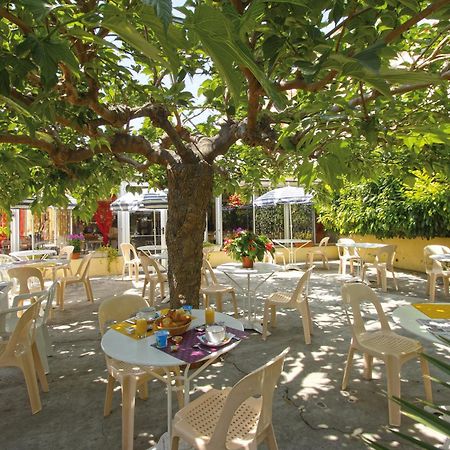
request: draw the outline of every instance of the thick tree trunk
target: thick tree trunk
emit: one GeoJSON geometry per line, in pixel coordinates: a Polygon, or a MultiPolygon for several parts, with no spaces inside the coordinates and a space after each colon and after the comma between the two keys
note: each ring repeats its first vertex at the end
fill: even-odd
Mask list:
{"type": "Polygon", "coordinates": [[[196,308],[199,303],[199,294],[201,275],[202,255],[202,245],[206,223],[206,217],[207,207],[211,199],[213,182],[213,168],[207,163],[202,161],[194,164],[181,163],[168,169],[168,218],[166,236],[168,251],[168,273],[170,296],[170,303],[172,308],[178,307],[183,299],[196,308]]]}

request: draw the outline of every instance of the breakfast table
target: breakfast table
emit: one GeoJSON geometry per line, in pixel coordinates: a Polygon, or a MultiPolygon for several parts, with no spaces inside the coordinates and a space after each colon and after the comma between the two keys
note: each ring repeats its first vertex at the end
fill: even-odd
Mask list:
{"type": "Polygon", "coordinates": [[[269,263],[255,262],[253,268],[243,268],[241,263],[227,263],[219,265],[216,269],[224,273],[227,277],[240,291],[244,293],[244,319],[241,320],[244,329],[250,329],[262,334],[262,328],[261,321],[256,318],[256,290],[277,272],[287,270],[282,266],[269,263]],[[252,278],[256,278],[256,284],[252,289],[251,282],[252,278]],[[239,282],[242,278],[246,278],[246,282],[243,286],[239,282]]]}
{"type": "MultiPolygon", "coordinates": [[[[190,382],[203,371],[220,356],[235,348],[245,336],[241,322],[223,313],[215,312],[215,322],[225,325],[228,335],[228,343],[216,346],[207,345],[201,337],[205,333],[200,330],[205,324],[204,310],[193,309],[191,313],[193,318],[188,330],[183,336],[183,340],[178,348],[174,351],[174,346],[170,345],[163,349],[156,348],[156,338],[153,333],[142,339],[137,339],[131,335],[127,335],[127,328],[121,332],[112,327],[102,336],[101,347],[105,354],[113,359],[138,366],[165,383],[167,390],[167,425],[169,436],[171,432],[172,416],[172,393],[180,389],[175,383],[181,384],[184,394],[184,401],[186,405],[189,401],[190,389],[190,382]],[[180,368],[185,366],[179,376],[173,375],[173,368],[180,368]],[[161,367],[165,373],[165,377],[154,371],[161,367]],[[190,372],[191,366],[194,362],[201,365],[190,372]]],[[[123,444],[123,448],[132,448],[132,442],[134,423],[134,401],[127,421],[123,415],[122,426],[123,436],[130,436],[131,441],[123,444]]],[[[136,390],[136,378],[130,375],[124,377],[122,388],[124,391],[123,396],[127,398],[126,390],[136,390]]]]}
{"type": "Polygon", "coordinates": [[[422,339],[425,339],[434,343],[443,344],[443,341],[437,336],[442,335],[450,340],[450,303],[419,303],[417,304],[407,305],[401,306],[394,310],[392,316],[395,322],[399,323],[404,329],[422,339]]]}

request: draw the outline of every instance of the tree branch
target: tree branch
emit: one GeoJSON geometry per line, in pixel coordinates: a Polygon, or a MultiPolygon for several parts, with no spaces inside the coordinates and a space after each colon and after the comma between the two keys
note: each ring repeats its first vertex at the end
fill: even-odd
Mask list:
{"type": "Polygon", "coordinates": [[[393,30],[386,35],[383,40],[387,44],[392,42],[396,39],[403,33],[408,30],[413,26],[423,19],[447,4],[450,4],[450,0],[439,0],[430,5],[419,13],[409,19],[398,27],[393,30]]]}
{"type": "Polygon", "coordinates": [[[0,143],[13,144],[21,145],[25,145],[43,150],[48,153],[51,153],[54,149],[54,145],[44,140],[34,138],[24,135],[14,135],[6,133],[0,133],[0,143]]]}
{"type": "Polygon", "coordinates": [[[25,35],[30,33],[34,30],[30,27],[22,20],[8,11],[6,8],[0,7],[0,17],[2,17],[18,26],[20,29],[25,35]]]}

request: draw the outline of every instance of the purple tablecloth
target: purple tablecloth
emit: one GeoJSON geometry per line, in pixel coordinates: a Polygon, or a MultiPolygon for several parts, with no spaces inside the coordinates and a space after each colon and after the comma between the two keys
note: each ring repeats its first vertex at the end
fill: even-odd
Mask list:
{"type": "MultiPolygon", "coordinates": [[[[236,342],[236,338],[238,338],[238,340],[247,338],[247,334],[243,331],[230,327],[226,327],[226,332],[234,335],[235,337],[231,339],[229,343],[223,346],[212,347],[201,344],[201,342],[198,338],[198,336],[204,335],[205,331],[197,331],[196,329],[192,329],[183,334],[183,340],[177,347],[177,351],[172,351],[171,347],[175,344],[170,337],[169,339],[167,348],[157,349],[184,361],[189,364],[197,362],[213,352],[217,351],[236,342]],[[194,344],[200,344],[199,347],[193,348],[194,344]]],[[[155,347],[156,347],[156,344],[151,344],[155,347]]]]}

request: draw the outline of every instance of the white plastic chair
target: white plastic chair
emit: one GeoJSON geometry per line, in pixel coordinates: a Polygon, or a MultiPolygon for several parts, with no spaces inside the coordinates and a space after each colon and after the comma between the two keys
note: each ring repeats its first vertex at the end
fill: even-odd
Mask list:
{"type": "Polygon", "coordinates": [[[430,403],[432,399],[432,390],[428,364],[426,359],[421,355],[423,348],[419,341],[397,334],[391,330],[378,298],[374,291],[363,283],[347,283],[342,286],[342,297],[344,309],[349,323],[352,328],[352,337],[342,383],[342,390],[347,389],[354,355],[356,351],[363,353],[365,362],[364,379],[372,379],[372,363],[374,357],[384,361],[386,368],[389,415],[389,425],[400,426],[401,420],[400,405],[394,401],[392,397],[401,397],[400,384],[400,371],[403,364],[412,359],[419,359],[421,366],[426,398],[430,403]],[[379,329],[375,331],[367,331],[361,309],[362,303],[367,303],[375,307],[379,323],[379,329]]]}
{"type": "Polygon", "coordinates": [[[14,308],[0,312],[0,316],[10,315],[11,314],[17,316],[17,313],[24,311],[17,323],[12,333],[7,341],[0,341],[0,367],[19,367],[23,373],[27,387],[30,402],[33,415],[42,409],[36,374],[40,382],[41,387],[44,392],[48,392],[48,383],[39,356],[35,340],[35,323],[41,306],[39,301],[37,301],[30,306],[25,306],[14,308]]]}
{"type": "MultiPolygon", "coordinates": [[[[16,261],[16,259],[8,255],[4,254],[0,254],[0,264],[11,263],[15,261],[16,261]]],[[[9,281],[9,278],[8,273],[6,269],[2,269],[1,271],[0,269],[0,281],[9,281]]]]}
{"type": "Polygon", "coordinates": [[[91,253],[86,255],[82,258],[81,262],[75,275],[61,278],[57,281],[58,285],[57,292],[57,303],[61,309],[64,309],[64,299],[66,286],[77,283],[83,283],[86,291],[87,300],[93,303],[94,299],[89,277],[89,269],[93,253],[91,253]]]}
{"type": "Polygon", "coordinates": [[[276,292],[271,294],[265,301],[262,338],[264,341],[267,337],[268,331],[269,309],[271,312],[270,326],[275,327],[276,325],[276,307],[296,309],[302,322],[305,341],[307,345],[311,343],[311,336],[312,322],[308,300],[308,290],[310,277],[314,267],[314,266],[306,270],[300,278],[295,289],[292,293],[284,292],[276,292]]]}
{"type": "Polygon", "coordinates": [[[256,450],[259,443],[265,442],[269,450],[277,450],[278,448],[272,422],[272,408],[274,391],[282,371],[285,357],[289,350],[289,348],[263,366],[246,376],[232,387],[221,390],[212,389],[194,400],[177,412],[173,421],[171,450],[178,450],[180,438],[196,449],[207,450],[222,450],[229,449],[256,450]]]}
{"type": "Polygon", "coordinates": [[[435,301],[436,282],[439,277],[443,279],[445,295],[449,296],[449,290],[450,270],[445,270],[441,262],[434,260],[430,257],[431,255],[448,254],[450,253],[450,248],[440,245],[429,245],[424,247],[424,253],[425,267],[428,280],[428,284],[429,298],[431,302],[435,301]]]}
{"type": "Polygon", "coordinates": [[[377,281],[379,287],[381,285],[383,291],[387,293],[387,271],[391,272],[394,284],[396,290],[398,290],[398,284],[396,279],[394,266],[396,251],[396,245],[385,245],[375,251],[374,262],[364,262],[361,271],[361,278],[363,281],[367,270],[373,268],[376,270],[377,276],[377,281]]]}
{"type": "Polygon", "coordinates": [[[219,312],[223,312],[223,294],[230,294],[231,296],[234,314],[234,318],[238,318],[238,313],[236,295],[235,289],[229,285],[219,283],[218,279],[211,266],[208,260],[204,258],[202,268],[202,280],[200,292],[203,296],[204,302],[203,307],[205,308],[209,307],[210,301],[210,297],[215,297],[217,310],[219,312]]]}
{"type": "Polygon", "coordinates": [[[67,277],[69,271],[71,275],[73,275],[70,263],[74,249],[74,246],[69,245],[62,247],[60,251],[57,259],[62,260],[66,264],[57,266],[51,267],[52,273],[52,280],[55,281],[57,273],[61,269],[63,272],[65,277],[67,277]]]}
{"type": "Polygon", "coordinates": [[[124,277],[127,266],[128,268],[129,277],[132,278],[133,270],[135,274],[135,279],[138,283],[139,273],[139,267],[141,262],[138,256],[135,248],[132,244],[126,243],[121,243],[120,247],[123,258],[122,280],[124,277]]]}
{"type": "Polygon", "coordinates": [[[314,249],[310,250],[306,253],[306,258],[308,266],[308,267],[312,266],[314,261],[314,258],[317,254],[322,260],[323,265],[328,271],[329,267],[328,258],[326,254],[326,248],[328,244],[328,242],[330,238],[329,237],[325,237],[321,239],[321,240],[318,247],[314,249]]]}
{"type": "Polygon", "coordinates": [[[354,271],[354,263],[361,264],[361,258],[355,247],[351,247],[344,246],[355,244],[355,240],[348,238],[342,238],[337,241],[337,244],[343,244],[343,246],[337,246],[340,260],[339,269],[338,273],[344,275],[346,274],[346,267],[349,263],[350,270],[350,274],[353,275],[354,271]]]}
{"type": "Polygon", "coordinates": [[[159,283],[161,296],[162,300],[165,296],[165,284],[168,280],[167,273],[161,272],[158,262],[154,258],[142,253],[140,262],[143,268],[145,277],[144,282],[142,293],[142,297],[144,297],[147,285],[148,283],[150,291],[149,298],[149,302],[152,307],[155,303],[156,291],[156,287],[159,283]]]}

